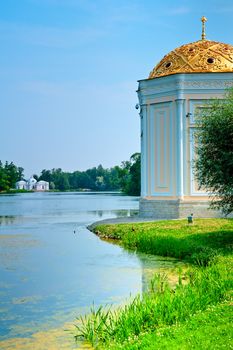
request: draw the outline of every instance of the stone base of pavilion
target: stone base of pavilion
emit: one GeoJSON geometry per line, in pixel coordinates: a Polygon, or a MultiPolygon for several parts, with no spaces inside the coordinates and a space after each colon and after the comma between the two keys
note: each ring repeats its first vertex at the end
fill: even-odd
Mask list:
{"type": "Polygon", "coordinates": [[[209,208],[209,201],[205,200],[197,201],[199,200],[165,200],[147,199],[141,198],[139,205],[139,216],[141,217],[155,219],[173,219],[186,218],[192,214],[194,218],[222,218],[225,216],[221,212],[209,208]]]}

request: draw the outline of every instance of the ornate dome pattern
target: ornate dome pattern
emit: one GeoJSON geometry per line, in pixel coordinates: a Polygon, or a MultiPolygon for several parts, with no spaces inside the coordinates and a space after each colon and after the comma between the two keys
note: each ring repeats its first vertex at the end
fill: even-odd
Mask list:
{"type": "Polygon", "coordinates": [[[178,73],[198,73],[221,72],[233,72],[233,46],[228,44],[207,40],[200,40],[195,42],[183,45],[177,48],[166,55],[155,67],[151,72],[149,76],[149,79],[170,75],[178,73]]]}

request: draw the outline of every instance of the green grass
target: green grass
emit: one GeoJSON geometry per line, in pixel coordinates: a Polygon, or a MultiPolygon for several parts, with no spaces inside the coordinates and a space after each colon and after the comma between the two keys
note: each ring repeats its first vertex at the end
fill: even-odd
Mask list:
{"type": "Polygon", "coordinates": [[[10,189],[8,190],[0,191],[0,195],[13,194],[27,193],[31,193],[35,192],[31,190],[19,189],[10,189]]]}
{"type": "Polygon", "coordinates": [[[216,255],[226,255],[231,254],[233,243],[233,219],[196,219],[193,224],[187,224],[187,220],[181,220],[159,221],[151,223],[122,224],[112,225],[104,225],[96,226],[94,230],[100,237],[114,239],[118,239],[124,247],[151,254],[174,257],[178,259],[187,260],[194,263],[206,265],[216,255]]]}
{"type": "Polygon", "coordinates": [[[186,271],[180,272],[179,281],[175,288],[170,287],[164,275],[158,275],[152,280],[150,291],[141,296],[137,296],[132,302],[117,310],[111,308],[107,310],[102,307],[98,309],[92,308],[91,313],[83,318],[79,318],[75,337],[87,339],[96,349],[197,349],[230,349],[230,323],[229,319],[230,309],[229,301],[231,297],[233,282],[232,274],[233,268],[232,248],[233,220],[221,219],[213,219],[209,220],[195,220],[195,224],[189,225],[183,220],[153,222],[155,223],[124,224],[97,226],[94,231],[103,238],[117,239],[124,247],[152,254],[170,256],[190,261],[192,265],[186,271]],[[219,334],[214,336],[212,342],[204,339],[207,332],[219,334]],[[197,337],[201,338],[202,346],[198,345],[197,337]],[[223,308],[227,308],[227,312],[223,313],[223,308]],[[227,304],[219,304],[227,301],[227,304]],[[220,312],[214,313],[217,309],[220,312]]]}
{"type": "Polygon", "coordinates": [[[162,327],[152,333],[141,334],[140,336],[135,339],[130,339],[122,344],[110,344],[108,348],[110,350],[142,350],[163,350],[167,349],[180,350],[188,350],[192,349],[197,350],[203,349],[201,350],[233,349],[233,333],[232,329],[233,317],[233,307],[229,302],[220,304],[209,307],[206,311],[196,313],[196,314],[187,321],[182,324],[176,324],[172,326],[162,327]]]}

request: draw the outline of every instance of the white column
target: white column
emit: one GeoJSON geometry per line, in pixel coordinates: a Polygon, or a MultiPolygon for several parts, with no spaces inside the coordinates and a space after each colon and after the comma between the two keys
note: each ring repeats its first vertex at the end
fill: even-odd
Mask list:
{"type": "Polygon", "coordinates": [[[185,99],[180,99],[176,100],[176,112],[177,132],[177,163],[176,161],[177,167],[177,196],[181,199],[183,199],[184,193],[184,176],[183,151],[184,144],[183,135],[183,124],[184,104],[185,99]]]}
{"type": "Polygon", "coordinates": [[[147,151],[148,153],[147,146],[147,106],[142,104],[140,112],[141,122],[141,196],[143,197],[147,196],[147,189],[148,177],[147,168],[148,170],[147,161],[147,151]]]}

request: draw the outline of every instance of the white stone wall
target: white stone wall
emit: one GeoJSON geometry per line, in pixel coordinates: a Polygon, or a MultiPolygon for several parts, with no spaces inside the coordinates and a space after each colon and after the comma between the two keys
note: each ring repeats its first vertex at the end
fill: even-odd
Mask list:
{"type": "Polygon", "coordinates": [[[174,199],[182,199],[199,196],[205,197],[207,193],[198,190],[198,187],[193,176],[192,163],[194,157],[193,148],[193,144],[194,140],[193,135],[195,128],[195,110],[203,105],[213,97],[222,97],[226,88],[233,84],[233,73],[207,73],[205,74],[197,73],[195,74],[179,74],[148,80],[139,81],[139,85],[138,94],[140,106],[141,128],[141,143],[142,165],[141,173],[142,179],[142,183],[141,194],[142,198],[174,199]]]}
{"type": "Polygon", "coordinates": [[[209,209],[209,201],[197,201],[189,200],[191,201],[186,200],[182,201],[178,200],[152,200],[140,199],[139,210],[139,215],[143,217],[157,219],[173,219],[186,218],[192,213],[194,218],[210,218],[218,217],[220,218],[225,216],[218,211],[209,209]]]}
{"type": "Polygon", "coordinates": [[[219,216],[219,213],[207,210],[208,206],[208,194],[204,191],[199,189],[193,174],[194,144],[195,119],[196,109],[204,106],[210,99],[223,97],[226,88],[233,86],[233,73],[197,73],[193,74],[176,74],[159,78],[143,80],[139,81],[138,95],[140,108],[141,126],[141,191],[140,214],[146,217],[165,218],[172,218],[185,217],[195,210],[198,217],[204,217],[219,216]]]}

